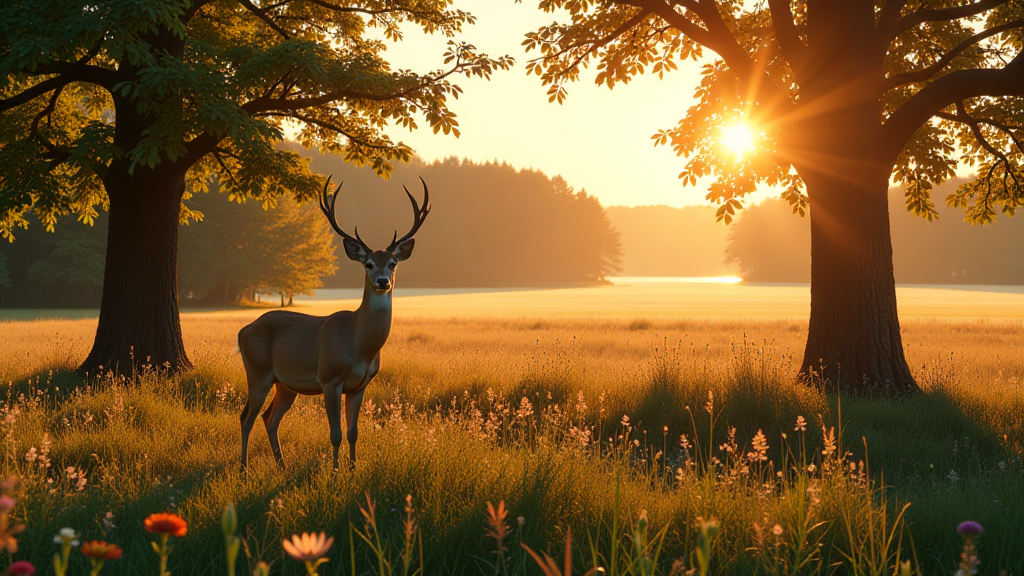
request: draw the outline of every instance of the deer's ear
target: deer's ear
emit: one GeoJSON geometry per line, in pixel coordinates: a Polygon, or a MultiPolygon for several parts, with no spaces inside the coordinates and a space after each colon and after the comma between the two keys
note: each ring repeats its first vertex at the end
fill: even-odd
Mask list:
{"type": "Polygon", "coordinates": [[[358,242],[345,238],[343,241],[345,252],[349,259],[365,263],[368,253],[358,242]]]}
{"type": "Polygon", "coordinates": [[[396,262],[400,262],[408,259],[411,255],[414,247],[415,241],[413,237],[398,244],[393,251],[393,256],[396,262]]]}

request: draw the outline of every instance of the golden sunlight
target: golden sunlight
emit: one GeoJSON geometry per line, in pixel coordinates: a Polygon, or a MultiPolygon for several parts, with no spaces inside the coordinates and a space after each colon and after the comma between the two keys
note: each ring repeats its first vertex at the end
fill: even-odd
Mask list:
{"type": "Polygon", "coordinates": [[[748,151],[752,148],[754,137],[750,129],[743,122],[737,122],[723,127],[720,142],[726,149],[734,154],[738,160],[748,151]]]}

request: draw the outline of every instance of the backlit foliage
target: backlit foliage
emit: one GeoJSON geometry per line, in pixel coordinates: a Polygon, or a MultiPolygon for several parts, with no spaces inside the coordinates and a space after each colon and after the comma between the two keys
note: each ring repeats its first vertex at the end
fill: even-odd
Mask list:
{"type": "MultiPolygon", "coordinates": [[[[0,236],[11,239],[16,228],[28,226],[24,214],[33,209],[45,225],[52,228],[57,216],[72,212],[88,224],[108,202],[102,183],[112,159],[129,158],[133,167],[169,163],[189,167],[185,198],[205,190],[214,175],[233,200],[255,199],[267,206],[286,191],[303,200],[316,193],[320,181],[295,153],[275,149],[288,121],[296,124],[300,143],[343,155],[350,163],[370,165],[382,176],[390,174],[392,161],[407,161],[412,153],[408,146],[385,135],[385,126],[416,128],[422,122],[435,131],[458,135],[458,122],[447,104],[461,92],[451,80],[458,76],[486,76],[513,63],[510,58],[491,59],[455,37],[474,17],[450,6],[450,0],[132,0],[103,0],[84,5],[57,0],[13,0],[0,9],[0,236]],[[450,38],[441,69],[423,73],[395,69],[383,58],[384,38],[398,41],[409,27],[450,38]],[[184,47],[179,55],[173,46],[183,38],[184,47]]],[[[197,217],[183,207],[182,219],[197,217]]]]}
{"type": "MultiPolygon", "coordinates": [[[[807,45],[810,34],[828,34],[819,22],[808,22],[806,0],[755,2],[699,0],[539,0],[539,8],[556,15],[557,21],[528,34],[523,46],[539,55],[526,66],[548,86],[549,99],[562,103],[567,96],[567,85],[580,79],[584,67],[596,68],[595,82],[611,88],[646,72],[661,76],[689,58],[703,62],[694,103],[675,126],[654,134],[655,145],[667,145],[688,160],[679,177],[690,186],[706,175],[715,177],[706,198],[719,204],[718,218],[730,221],[744,198],[760,184],[780,186],[794,211],[803,214],[808,202],[803,182],[786,148],[792,119],[811,111],[805,89],[822,73],[823,64],[807,45]],[[754,134],[754,151],[739,157],[721,145],[721,128],[744,120],[754,134]]],[[[870,87],[878,102],[879,140],[894,148],[893,179],[906,185],[907,209],[930,220],[938,215],[930,195],[933,186],[954,176],[958,155],[977,171],[977,177],[944,199],[950,205],[964,208],[969,223],[988,223],[1001,211],[1011,215],[1024,201],[1024,55],[1024,3],[1017,0],[981,0],[967,3],[948,0],[881,0],[874,2],[876,29],[868,47],[850,46],[849,50],[877,50],[879,80],[870,87]]]]}

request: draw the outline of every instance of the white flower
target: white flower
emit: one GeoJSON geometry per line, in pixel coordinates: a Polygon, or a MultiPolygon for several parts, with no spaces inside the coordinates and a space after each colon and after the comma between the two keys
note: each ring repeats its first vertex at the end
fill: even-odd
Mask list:
{"type": "Polygon", "coordinates": [[[71,539],[78,538],[79,536],[74,529],[69,527],[64,527],[59,532],[60,536],[65,537],[71,539]]]}
{"type": "Polygon", "coordinates": [[[518,518],[517,516],[517,524],[520,526],[524,526],[526,522],[525,518],[523,516],[519,516],[518,518]]]}

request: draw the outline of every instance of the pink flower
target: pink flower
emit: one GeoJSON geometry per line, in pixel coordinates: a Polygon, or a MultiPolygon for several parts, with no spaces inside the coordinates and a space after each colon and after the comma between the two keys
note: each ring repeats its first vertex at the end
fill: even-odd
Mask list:
{"type": "Polygon", "coordinates": [[[293,535],[290,541],[286,539],[283,542],[283,546],[286,552],[293,558],[300,561],[311,561],[319,559],[325,555],[335,540],[322,532],[318,534],[304,533],[300,535],[293,535]]]}
{"type": "Polygon", "coordinates": [[[2,495],[0,498],[0,513],[6,512],[10,510],[14,507],[15,503],[14,499],[6,495],[2,495]]]}
{"type": "Polygon", "coordinates": [[[9,566],[9,576],[30,576],[36,572],[35,568],[29,561],[16,561],[9,566]]]}

